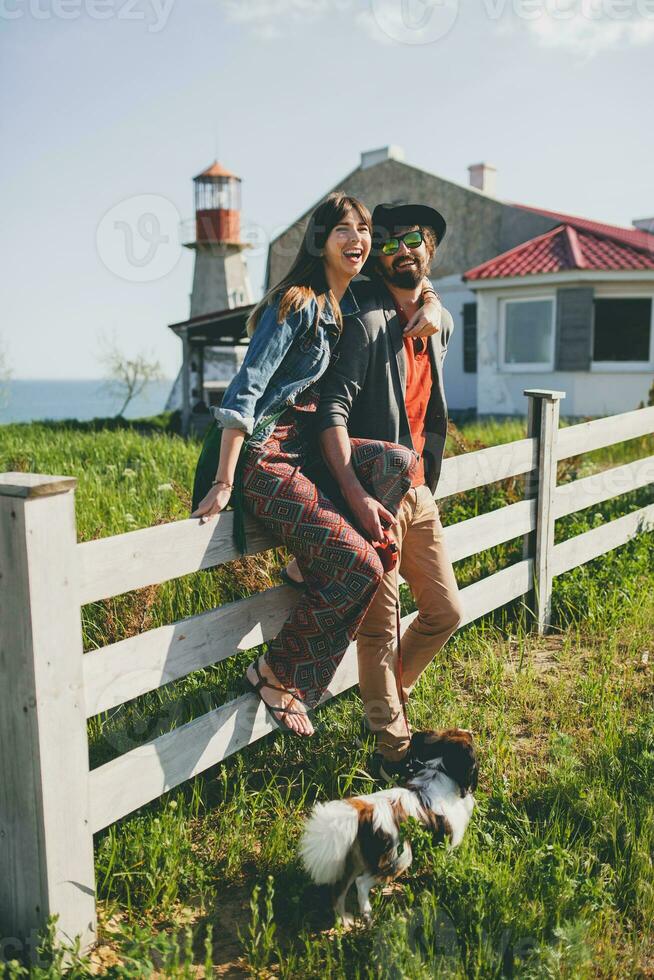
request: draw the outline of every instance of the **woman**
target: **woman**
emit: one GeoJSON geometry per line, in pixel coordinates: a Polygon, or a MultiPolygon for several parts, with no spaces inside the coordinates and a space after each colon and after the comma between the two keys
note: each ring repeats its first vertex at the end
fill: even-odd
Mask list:
{"type": "MultiPolygon", "coordinates": [[[[247,326],[251,341],[243,362],[214,414],[223,431],[215,480],[192,514],[206,521],[224,509],[234,495],[234,508],[252,514],[294,554],[306,588],[266,653],[247,668],[246,681],[263,699],[278,727],[306,736],[314,732],[307,710],[318,704],[370,603],[384,573],[374,546],[353,527],[320,485],[326,472],[311,425],[319,398],[318,381],[327,368],[346,318],[359,310],[348,284],[364,265],[371,248],[371,215],[360,201],[336,191],[313,212],[297,256],[287,276],[265,296],[252,313],[247,326]]],[[[383,485],[375,484],[373,504],[382,524],[393,524],[400,502],[410,486],[416,462],[416,453],[401,446],[368,440],[352,440],[352,462],[362,484],[370,486],[373,471],[385,473],[383,485]]]]}

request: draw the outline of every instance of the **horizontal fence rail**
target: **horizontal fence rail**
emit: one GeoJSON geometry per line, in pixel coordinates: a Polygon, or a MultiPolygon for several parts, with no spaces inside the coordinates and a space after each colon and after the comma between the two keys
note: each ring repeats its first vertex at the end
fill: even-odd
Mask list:
{"type": "Polygon", "coordinates": [[[625,543],[638,534],[650,530],[654,522],[654,505],[650,505],[622,517],[611,521],[604,525],[571,538],[555,546],[553,553],[554,574],[559,575],[604,554],[625,543]]]}
{"type": "Polygon", "coordinates": [[[556,488],[554,498],[554,517],[559,518],[640,488],[654,482],[654,455],[630,463],[608,469],[588,477],[569,482],[556,488]]]}
{"type": "MultiPolygon", "coordinates": [[[[234,560],[240,556],[232,540],[233,513],[220,514],[220,519],[201,525],[195,520],[190,519],[129,532],[111,537],[97,539],[78,545],[80,571],[79,582],[79,603],[84,604],[163,582],[234,560]]],[[[277,545],[251,518],[247,518],[248,546],[247,554],[255,554],[277,545]]]]}
{"type": "Polygon", "coordinates": [[[492,447],[463,455],[444,459],[435,496],[437,500],[445,497],[509,478],[522,475],[536,468],[537,464],[537,440],[531,438],[492,447]]]}
{"type": "Polygon", "coordinates": [[[240,651],[249,649],[275,638],[297,596],[291,586],[280,586],[225,605],[179,622],[148,631],[86,654],[84,658],[84,674],[87,717],[92,716],[181,678],[194,671],[218,663],[240,651]]]}
{"type": "Polygon", "coordinates": [[[650,434],[654,431],[654,406],[570,426],[560,430],[557,435],[557,459],[561,460],[650,434]]]}
{"type": "MultiPolygon", "coordinates": [[[[0,834],[0,867],[10,869],[0,877],[0,909],[11,909],[2,925],[6,934],[24,934],[52,911],[60,913],[60,934],[80,935],[85,949],[96,935],[92,835],[277,729],[260,699],[246,693],[89,770],[86,720],[274,638],[298,596],[289,586],[278,586],[82,655],[80,606],[224,564],[239,557],[232,540],[233,514],[226,513],[207,524],[186,520],[77,544],[74,523],[74,479],[21,473],[0,475],[0,582],[11,580],[11,589],[0,592],[2,649],[11,649],[12,668],[0,693],[0,810],[21,833],[0,834]]],[[[520,598],[532,612],[539,632],[548,628],[552,578],[604,554],[654,526],[654,503],[555,545],[555,520],[654,483],[654,455],[556,486],[557,462],[654,432],[654,407],[558,429],[558,407],[562,392],[530,390],[527,438],[444,460],[436,495],[437,500],[511,478],[524,477],[525,499],[444,528],[449,557],[456,562],[518,538],[523,540],[523,559],[461,590],[465,624],[520,598]]],[[[356,645],[351,643],[324,697],[324,703],[358,683],[356,645]]],[[[247,517],[249,552],[252,556],[277,545],[256,522],[247,517]]],[[[405,630],[417,613],[402,619],[405,630]]]]}

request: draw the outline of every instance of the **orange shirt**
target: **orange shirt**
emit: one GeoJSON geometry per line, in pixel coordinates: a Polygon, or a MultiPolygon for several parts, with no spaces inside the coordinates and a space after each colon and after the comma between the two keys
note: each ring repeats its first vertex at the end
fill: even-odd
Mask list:
{"type": "MultiPolygon", "coordinates": [[[[426,483],[423,452],[426,439],[425,430],[425,416],[432,388],[432,373],[427,338],[404,338],[404,348],[406,359],[406,378],[405,405],[414,447],[420,458],[412,483],[413,488],[426,483]]],[[[395,304],[402,329],[406,326],[408,320],[405,313],[395,304]]]]}

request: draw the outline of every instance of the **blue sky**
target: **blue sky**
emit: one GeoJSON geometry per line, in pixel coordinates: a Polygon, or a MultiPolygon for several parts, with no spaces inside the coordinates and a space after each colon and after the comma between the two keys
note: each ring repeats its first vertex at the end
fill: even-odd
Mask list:
{"type": "MultiPolygon", "coordinates": [[[[165,326],[188,316],[193,254],[179,247],[176,221],[192,217],[192,177],[216,158],[243,177],[243,220],[254,240],[263,244],[356,166],[361,151],[392,143],[402,145],[408,162],[465,184],[468,165],[485,159],[498,167],[498,197],[630,225],[631,219],[654,215],[652,84],[654,80],[654,0],[379,0],[0,0],[0,115],[4,152],[0,161],[2,204],[2,311],[0,341],[15,377],[83,378],[100,376],[100,338],[112,336],[126,353],[155,352],[170,377],[177,372],[180,343],[165,326]],[[137,262],[128,263],[108,231],[121,220],[137,262]],[[149,212],[160,225],[134,223],[149,212]]],[[[260,292],[266,250],[260,243],[249,259],[253,285],[260,292]]]]}

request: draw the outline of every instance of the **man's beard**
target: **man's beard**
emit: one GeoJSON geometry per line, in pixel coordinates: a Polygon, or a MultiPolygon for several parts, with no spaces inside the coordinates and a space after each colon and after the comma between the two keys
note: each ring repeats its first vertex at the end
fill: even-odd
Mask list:
{"type": "MultiPolygon", "coordinates": [[[[395,269],[395,263],[389,269],[380,262],[378,263],[382,277],[389,283],[399,288],[407,289],[411,289],[416,287],[428,273],[429,263],[419,255],[414,255],[415,264],[409,266],[405,269],[399,270],[395,269]]],[[[402,259],[394,260],[399,263],[402,259]]]]}

